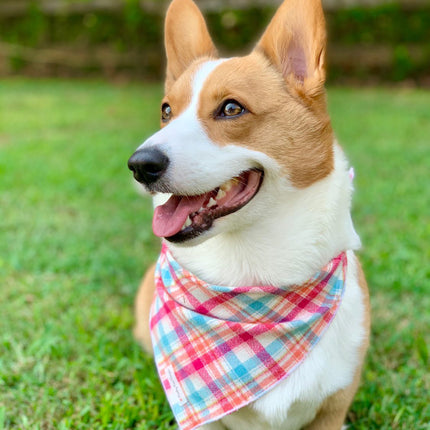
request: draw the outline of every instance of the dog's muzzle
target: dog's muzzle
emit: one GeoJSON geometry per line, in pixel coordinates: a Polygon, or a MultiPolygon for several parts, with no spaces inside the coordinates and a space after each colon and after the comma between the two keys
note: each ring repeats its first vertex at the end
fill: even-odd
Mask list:
{"type": "Polygon", "coordinates": [[[128,168],[132,171],[136,181],[145,185],[150,185],[160,179],[167,169],[169,162],[169,158],[161,151],[155,148],[145,148],[137,151],[132,155],[128,161],[128,168]]]}

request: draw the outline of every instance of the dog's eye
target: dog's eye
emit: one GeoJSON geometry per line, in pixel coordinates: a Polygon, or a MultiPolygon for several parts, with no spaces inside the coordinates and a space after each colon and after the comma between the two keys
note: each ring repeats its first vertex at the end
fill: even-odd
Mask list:
{"type": "Polygon", "coordinates": [[[222,105],[217,116],[223,118],[230,117],[236,117],[242,114],[246,111],[244,107],[238,102],[234,100],[226,100],[222,105]]]}
{"type": "Polygon", "coordinates": [[[162,105],[161,112],[161,118],[163,122],[168,122],[171,118],[172,110],[169,104],[165,103],[162,105]]]}

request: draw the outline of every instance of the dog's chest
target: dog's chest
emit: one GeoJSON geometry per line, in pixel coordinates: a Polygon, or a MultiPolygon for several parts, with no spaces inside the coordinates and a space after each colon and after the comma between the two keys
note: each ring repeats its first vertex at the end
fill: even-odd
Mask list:
{"type": "MultiPolygon", "coordinates": [[[[238,430],[299,430],[314,419],[321,404],[325,399],[339,390],[345,388],[352,383],[359,362],[360,350],[364,336],[364,306],[363,297],[355,276],[349,276],[342,304],[333,322],[319,343],[305,360],[287,379],[254,403],[220,420],[223,426],[218,427],[219,423],[201,428],[205,430],[231,429],[238,430]]],[[[355,262],[347,269],[350,275],[355,275],[355,262]]],[[[353,262],[354,258],[349,259],[353,262]]]]}

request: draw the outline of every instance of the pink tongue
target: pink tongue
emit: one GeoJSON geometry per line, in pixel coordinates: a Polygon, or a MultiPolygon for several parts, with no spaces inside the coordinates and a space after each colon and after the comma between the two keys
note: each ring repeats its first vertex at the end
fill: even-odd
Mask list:
{"type": "Polygon", "coordinates": [[[177,196],[173,195],[164,205],[159,206],[155,209],[152,226],[154,234],[159,237],[169,237],[178,233],[182,228],[187,218],[190,214],[199,210],[205,202],[207,195],[203,193],[203,195],[187,197],[185,196],[177,196]]]}

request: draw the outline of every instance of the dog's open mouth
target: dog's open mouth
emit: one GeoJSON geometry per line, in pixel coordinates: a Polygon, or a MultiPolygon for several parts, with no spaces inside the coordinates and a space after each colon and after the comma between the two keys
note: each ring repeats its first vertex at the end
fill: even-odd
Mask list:
{"type": "Polygon", "coordinates": [[[153,231],[156,236],[163,237],[172,242],[182,242],[195,237],[210,229],[215,219],[222,217],[237,211],[247,204],[257,193],[263,181],[263,171],[256,169],[252,169],[243,172],[220,186],[204,194],[193,196],[172,195],[168,201],[155,209],[153,221],[153,231]]]}

